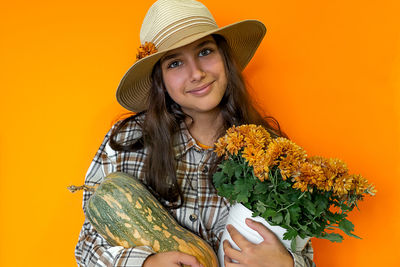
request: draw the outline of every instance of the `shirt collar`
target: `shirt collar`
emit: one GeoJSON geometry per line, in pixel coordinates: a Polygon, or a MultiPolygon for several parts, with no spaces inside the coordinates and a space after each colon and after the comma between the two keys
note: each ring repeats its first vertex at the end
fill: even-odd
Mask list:
{"type": "Polygon", "coordinates": [[[176,160],[177,159],[178,159],[184,155],[189,149],[194,148],[199,150],[203,150],[202,149],[201,147],[197,145],[196,141],[192,136],[189,131],[186,124],[182,121],[180,124],[180,127],[179,132],[174,135],[173,140],[173,147],[176,160]]]}

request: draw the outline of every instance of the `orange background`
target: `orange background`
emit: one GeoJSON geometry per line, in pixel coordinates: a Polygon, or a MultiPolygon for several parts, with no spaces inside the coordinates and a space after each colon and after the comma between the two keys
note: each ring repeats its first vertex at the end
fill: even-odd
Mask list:
{"type": "MultiPolygon", "coordinates": [[[[8,267],[25,266],[75,266],[74,249],[83,220],[81,205],[81,193],[71,194],[65,189],[69,184],[81,185],[88,167],[106,132],[116,118],[126,111],[115,101],[115,90],[124,73],[134,61],[141,22],[152,1],[76,1],[24,1],[4,1],[0,10],[0,79],[1,83],[0,116],[1,129],[0,134],[0,266],[8,267]]],[[[349,216],[356,226],[356,233],[362,240],[345,237],[345,241],[340,244],[322,240],[314,240],[316,266],[399,266],[398,241],[400,237],[398,180],[400,172],[399,116],[400,110],[400,4],[396,1],[339,0],[335,1],[306,0],[292,1],[220,1],[204,0],[220,26],[248,18],[258,18],[266,24],[268,32],[254,59],[245,72],[254,90],[253,95],[270,114],[276,117],[289,136],[311,154],[340,158],[346,161],[351,171],[362,174],[375,184],[378,190],[377,197],[367,199],[349,216]]]]}

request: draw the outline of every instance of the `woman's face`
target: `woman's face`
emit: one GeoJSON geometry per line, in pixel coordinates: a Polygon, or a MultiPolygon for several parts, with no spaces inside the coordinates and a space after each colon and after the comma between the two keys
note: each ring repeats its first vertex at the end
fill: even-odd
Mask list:
{"type": "Polygon", "coordinates": [[[168,52],[161,60],[161,65],[164,84],[169,95],[179,105],[185,113],[193,117],[200,113],[212,112],[216,110],[225,92],[227,84],[227,79],[223,59],[221,54],[218,49],[217,45],[212,36],[207,36],[186,46],[168,52]]]}

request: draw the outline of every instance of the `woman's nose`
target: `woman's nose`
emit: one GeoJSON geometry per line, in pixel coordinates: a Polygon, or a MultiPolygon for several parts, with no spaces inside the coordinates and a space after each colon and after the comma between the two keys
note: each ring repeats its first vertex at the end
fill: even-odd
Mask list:
{"type": "Polygon", "coordinates": [[[192,82],[194,82],[202,80],[205,76],[206,75],[201,65],[195,60],[191,62],[190,67],[191,73],[191,77],[190,77],[192,82]]]}

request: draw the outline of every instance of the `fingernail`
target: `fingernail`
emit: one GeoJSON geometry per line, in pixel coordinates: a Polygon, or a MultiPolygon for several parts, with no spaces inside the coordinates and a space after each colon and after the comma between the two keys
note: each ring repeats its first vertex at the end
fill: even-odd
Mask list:
{"type": "Polygon", "coordinates": [[[252,219],[248,218],[246,218],[246,223],[251,224],[254,222],[252,219]]]}
{"type": "Polygon", "coordinates": [[[226,226],[226,227],[228,231],[229,232],[232,228],[233,227],[229,224],[227,225],[226,226]]]}

